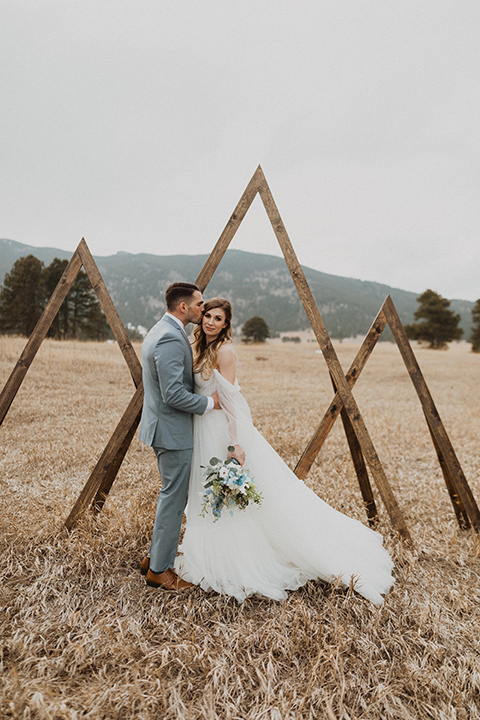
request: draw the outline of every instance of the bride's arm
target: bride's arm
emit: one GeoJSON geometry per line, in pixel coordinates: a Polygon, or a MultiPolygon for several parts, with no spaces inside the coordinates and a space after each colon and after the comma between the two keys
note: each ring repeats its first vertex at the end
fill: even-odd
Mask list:
{"type": "MultiPolygon", "coordinates": [[[[232,345],[225,344],[220,347],[217,356],[218,369],[221,375],[234,386],[236,375],[236,359],[232,345]]],[[[229,452],[229,456],[234,457],[242,466],[245,461],[245,454],[241,446],[235,442],[236,438],[236,425],[235,418],[227,414],[229,422],[229,427],[233,445],[235,452],[229,452]],[[235,427],[231,426],[235,423],[235,427]]],[[[221,405],[221,397],[220,402],[221,405]]]]}

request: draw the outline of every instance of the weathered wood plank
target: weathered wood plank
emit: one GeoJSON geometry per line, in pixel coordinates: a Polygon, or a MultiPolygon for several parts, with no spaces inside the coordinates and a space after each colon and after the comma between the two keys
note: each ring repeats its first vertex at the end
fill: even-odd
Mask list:
{"type": "MultiPolygon", "coordinates": [[[[294,471],[297,476],[304,480],[309,471],[343,407],[338,390],[311,438],[297,464],[294,471]]],[[[353,387],[361,373],[386,325],[387,321],[382,309],[380,309],[350,367],[346,376],[348,384],[353,387]]]]}
{"type": "Polygon", "coordinates": [[[37,323],[0,395],[0,425],[1,425],[19,389],[28,370],[64,300],[71,288],[81,268],[82,264],[77,248],[73,255],[37,323]]]}
{"type": "Polygon", "coordinates": [[[471,525],[470,521],[456,489],[455,484],[452,478],[447,464],[428,422],[427,416],[424,414],[425,418],[430,435],[434,446],[444,479],[457,520],[458,524],[461,529],[469,529],[471,525]]]}
{"type": "Polygon", "coordinates": [[[82,261],[83,265],[114,335],[118,345],[124,357],[131,374],[134,383],[137,388],[142,379],[142,368],[137,356],[101,275],[85,240],[82,238],[77,250],[82,261]]]}
{"type": "Polygon", "coordinates": [[[131,426],[123,442],[103,478],[92,502],[92,509],[95,514],[101,511],[122,463],[132,441],[141,418],[142,411],[140,411],[131,426]]]}
{"type": "MultiPolygon", "coordinates": [[[[471,523],[476,531],[480,533],[480,512],[454,450],[414,354],[391,297],[389,295],[384,304],[384,311],[402,357],[409,373],[423,409],[428,425],[435,440],[435,446],[438,447],[448,470],[449,477],[455,488],[455,495],[450,494],[453,503],[459,503],[453,495],[457,496],[471,523]]],[[[447,481],[447,488],[450,492],[449,484],[447,481]]]]}
{"type": "Polygon", "coordinates": [[[260,165],[251,179],[211,253],[196,280],[197,285],[203,293],[213,275],[238,229],[258,191],[258,185],[262,175],[260,165]]]}
{"type": "Polygon", "coordinates": [[[349,447],[362,496],[365,506],[368,521],[370,525],[375,525],[378,519],[378,514],[365,462],[362,451],[349,417],[344,408],[341,409],[341,417],[347,441],[349,447]]]}
{"type": "MultiPolygon", "coordinates": [[[[79,516],[92,502],[106,475],[119,457],[127,439],[131,434],[132,428],[141,412],[143,403],[143,384],[140,383],[109,441],[86,483],[65,523],[65,528],[68,530],[72,528],[79,516]]],[[[109,476],[111,480],[110,487],[113,482],[114,477],[109,476]]]]}
{"type": "MultiPolygon", "coordinates": [[[[367,518],[370,525],[375,525],[378,519],[378,514],[369,478],[367,469],[361,448],[350,420],[344,408],[342,407],[340,414],[350,452],[367,514],[367,518]]],[[[333,378],[331,379],[335,394],[337,389],[333,378]]]]}
{"type": "Polygon", "coordinates": [[[344,374],[302,269],[299,263],[272,195],[263,173],[259,188],[259,192],[280,246],[300,298],[328,366],[331,375],[335,381],[343,406],[349,417],[363,452],[393,525],[402,537],[409,539],[410,535],[402,513],[391,488],[379,458],[357,405],[344,374]]]}

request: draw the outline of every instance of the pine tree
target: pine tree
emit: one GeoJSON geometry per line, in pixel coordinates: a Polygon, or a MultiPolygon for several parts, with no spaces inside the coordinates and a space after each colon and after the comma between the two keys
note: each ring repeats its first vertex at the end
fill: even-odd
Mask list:
{"type": "Polygon", "coordinates": [[[428,289],[416,299],[420,306],[414,314],[415,319],[424,321],[404,326],[409,338],[428,342],[430,348],[439,349],[447,347],[447,343],[461,338],[463,330],[458,327],[461,317],[449,309],[450,301],[433,291],[428,289]]]}
{"type": "Polygon", "coordinates": [[[17,259],[12,267],[11,271],[5,275],[3,286],[0,292],[0,330],[9,334],[17,334],[29,336],[33,330],[43,310],[45,304],[44,291],[43,263],[32,255],[17,259]]]}
{"type": "Polygon", "coordinates": [[[103,341],[112,336],[112,332],[101,307],[99,303],[95,298],[91,304],[86,316],[82,322],[81,335],[81,339],[103,341]]]}
{"type": "MultiPolygon", "coordinates": [[[[104,315],[87,275],[84,271],[80,271],[62,305],[51,327],[49,335],[58,339],[88,339],[105,340],[109,335],[109,326],[104,315]]],[[[45,270],[45,286],[48,299],[54,291],[68,264],[68,261],[55,258],[45,270]]]]}
{"type": "Polygon", "coordinates": [[[69,336],[73,339],[80,338],[85,327],[88,323],[92,307],[96,302],[96,297],[88,277],[84,271],[80,271],[67,297],[69,304],[69,323],[70,321],[69,336]]]}
{"type": "MultiPolygon", "coordinates": [[[[5,277],[3,286],[0,292],[0,331],[11,334],[30,335],[64,272],[69,261],[55,258],[46,269],[43,263],[32,255],[16,260],[11,271],[5,277]]],[[[110,329],[90,282],[85,272],[81,270],[52,323],[47,335],[59,339],[90,339],[105,340],[110,334],[110,329]]]]}
{"type": "Polygon", "coordinates": [[[254,316],[245,322],[242,328],[242,332],[244,336],[243,341],[247,342],[264,343],[270,335],[269,327],[264,319],[258,316],[254,316]]]}
{"type": "MultiPolygon", "coordinates": [[[[46,301],[48,302],[65,270],[68,263],[67,259],[61,260],[55,257],[50,264],[44,271],[44,282],[46,301]]],[[[47,335],[56,339],[63,339],[68,338],[69,328],[69,315],[68,294],[54,319],[47,335]]]]}
{"type": "Polygon", "coordinates": [[[480,299],[478,299],[475,305],[472,310],[472,314],[473,324],[472,331],[470,339],[472,343],[472,351],[478,353],[480,352],[480,299]]]}

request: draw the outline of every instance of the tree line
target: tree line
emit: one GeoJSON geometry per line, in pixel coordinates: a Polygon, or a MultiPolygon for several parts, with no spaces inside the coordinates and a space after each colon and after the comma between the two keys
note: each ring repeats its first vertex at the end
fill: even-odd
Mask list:
{"type": "MultiPolygon", "coordinates": [[[[405,326],[405,330],[409,338],[428,343],[429,347],[436,349],[444,349],[449,342],[461,339],[463,331],[459,326],[461,317],[450,309],[450,301],[433,291],[428,289],[416,299],[420,305],[414,314],[416,322],[405,326]]],[[[473,329],[469,339],[472,344],[472,352],[480,352],[480,298],[472,310],[473,329]]]]}
{"type": "MultiPolygon", "coordinates": [[[[53,292],[65,271],[68,261],[56,258],[47,266],[32,254],[17,260],[5,277],[0,292],[0,332],[27,336],[31,334],[53,292]]],[[[47,335],[57,339],[104,340],[113,335],[86,273],[80,271],[51,326],[47,335]]],[[[461,317],[450,309],[450,301],[429,289],[417,298],[419,306],[414,315],[416,322],[406,325],[405,329],[409,338],[428,343],[429,347],[436,349],[445,348],[449,342],[461,339],[463,332],[459,325],[461,317]]],[[[263,342],[271,335],[268,326],[263,318],[256,316],[244,323],[242,330],[245,342],[263,342]]],[[[473,327],[470,339],[473,352],[480,352],[480,298],[472,310],[473,327]]]]}
{"type": "MultiPolygon", "coordinates": [[[[462,317],[450,309],[450,301],[432,290],[428,289],[416,299],[420,306],[413,315],[417,322],[405,325],[405,330],[408,337],[422,342],[427,342],[429,347],[435,349],[441,349],[446,348],[449,342],[461,339],[463,331],[459,326],[462,317]]],[[[265,342],[270,335],[268,326],[263,318],[256,316],[246,322],[242,327],[243,342],[265,342]]],[[[480,352],[480,298],[472,310],[473,328],[470,340],[473,352],[480,352]]],[[[300,338],[283,337],[282,341],[300,341],[300,338]]]]}
{"type": "MultiPolygon", "coordinates": [[[[65,271],[68,261],[56,258],[47,266],[32,254],[15,261],[10,273],[6,273],[0,293],[0,331],[6,334],[29,336],[35,327],[48,301],[65,271]]],[[[104,340],[111,336],[110,328],[86,273],[81,270],[62,304],[46,336],[58,339],[104,340]]]]}
{"type": "MultiPolygon", "coordinates": [[[[413,315],[417,322],[405,325],[405,330],[409,338],[428,343],[428,346],[434,349],[443,349],[452,341],[461,339],[463,331],[459,326],[462,317],[450,309],[450,301],[432,290],[428,289],[416,299],[420,306],[413,315]]],[[[256,316],[246,322],[242,327],[243,342],[265,342],[270,335],[268,326],[263,318],[256,316]]],[[[470,340],[473,352],[480,352],[480,298],[472,310],[473,328],[470,340]]],[[[300,338],[283,337],[282,341],[300,341],[300,338]]]]}

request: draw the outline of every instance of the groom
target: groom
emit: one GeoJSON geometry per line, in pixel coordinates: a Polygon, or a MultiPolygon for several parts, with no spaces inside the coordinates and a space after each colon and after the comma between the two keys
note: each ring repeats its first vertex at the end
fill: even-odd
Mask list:
{"type": "Polygon", "coordinates": [[[196,285],[183,282],[175,282],[168,287],[165,294],[167,312],[146,336],[142,346],[144,397],[143,409],[139,432],[139,439],[154,449],[162,482],[157,507],[149,555],[142,560],[141,572],[146,575],[147,586],[178,592],[190,588],[191,584],[179,578],[173,569],[180,533],[182,518],[187,499],[193,447],[193,414],[201,415],[219,406],[217,393],[212,397],[198,395],[194,393],[192,350],[184,328],[190,321],[197,324],[201,321],[204,303],[201,293],[196,285]]]}

